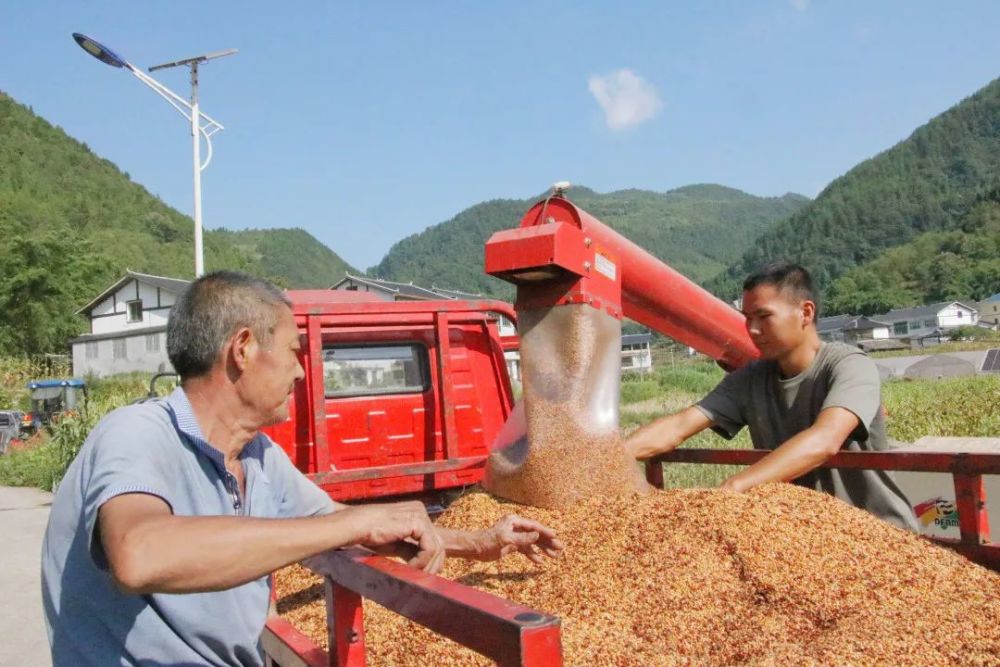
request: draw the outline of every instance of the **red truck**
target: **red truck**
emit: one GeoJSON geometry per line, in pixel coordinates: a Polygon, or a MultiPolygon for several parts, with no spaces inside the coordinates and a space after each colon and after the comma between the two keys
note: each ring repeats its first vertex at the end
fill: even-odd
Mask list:
{"type": "Polygon", "coordinates": [[[511,412],[514,399],[503,352],[517,347],[517,336],[500,336],[498,324],[500,316],[515,321],[513,307],[497,300],[379,302],[360,292],[324,290],[289,291],[302,341],[301,361],[307,375],[294,391],[289,420],[266,431],[287,453],[293,462],[335,500],[346,501],[400,496],[421,497],[433,505],[443,492],[479,482],[487,449],[511,412]]]}

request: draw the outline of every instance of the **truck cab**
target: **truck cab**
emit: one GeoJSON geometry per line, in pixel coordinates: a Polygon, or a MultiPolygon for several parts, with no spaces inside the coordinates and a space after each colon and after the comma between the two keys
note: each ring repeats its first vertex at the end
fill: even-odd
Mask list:
{"type": "Polygon", "coordinates": [[[420,497],[432,503],[446,491],[479,482],[487,451],[512,409],[514,399],[504,353],[517,347],[517,336],[501,336],[497,324],[501,315],[515,322],[514,311],[508,303],[487,300],[379,301],[364,293],[327,290],[288,291],[302,343],[300,359],[307,376],[294,389],[288,420],[264,431],[283,448],[297,467],[338,502],[403,496],[420,497]]]}

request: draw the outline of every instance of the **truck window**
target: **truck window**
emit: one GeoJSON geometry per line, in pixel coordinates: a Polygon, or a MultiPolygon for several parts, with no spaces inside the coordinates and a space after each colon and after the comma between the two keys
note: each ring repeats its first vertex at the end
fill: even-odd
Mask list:
{"type": "Polygon", "coordinates": [[[379,346],[328,346],[323,348],[324,381],[325,396],[329,398],[386,394],[421,393],[429,387],[427,352],[423,345],[416,344],[399,344],[379,346]]]}

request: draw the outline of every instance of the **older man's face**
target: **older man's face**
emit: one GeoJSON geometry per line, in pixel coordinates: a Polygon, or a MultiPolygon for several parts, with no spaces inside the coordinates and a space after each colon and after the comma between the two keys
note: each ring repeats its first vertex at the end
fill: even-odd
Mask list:
{"type": "Polygon", "coordinates": [[[299,360],[300,340],[299,333],[290,309],[283,308],[268,346],[257,344],[250,355],[245,373],[246,390],[245,399],[255,407],[263,426],[282,422],[288,418],[288,400],[294,389],[296,382],[304,377],[304,372],[299,360]]]}

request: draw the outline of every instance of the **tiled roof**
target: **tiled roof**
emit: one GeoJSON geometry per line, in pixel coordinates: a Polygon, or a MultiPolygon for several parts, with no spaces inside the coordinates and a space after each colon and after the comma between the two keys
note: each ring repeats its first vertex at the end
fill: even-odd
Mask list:
{"type": "Polygon", "coordinates": [[[88,314],[100,303],[123,286],[129,281],[134,279],[142,283],[166,290],[175,294],[179,294],[192,282],[187,280],[147,274],[126,270],[124,275],[87,304],[77,311],[77,314],[88,314]]]}
{"type": "Polygon", "coordinates": [[[950,305],[957,304],[972,310],[976,309],[956,301],[951,301],[909,308],[895,309],[878,316],[881,320],[892,322],[914,319],[922,319],[932,316],[936,317],[939,312],[950,305]]]}

